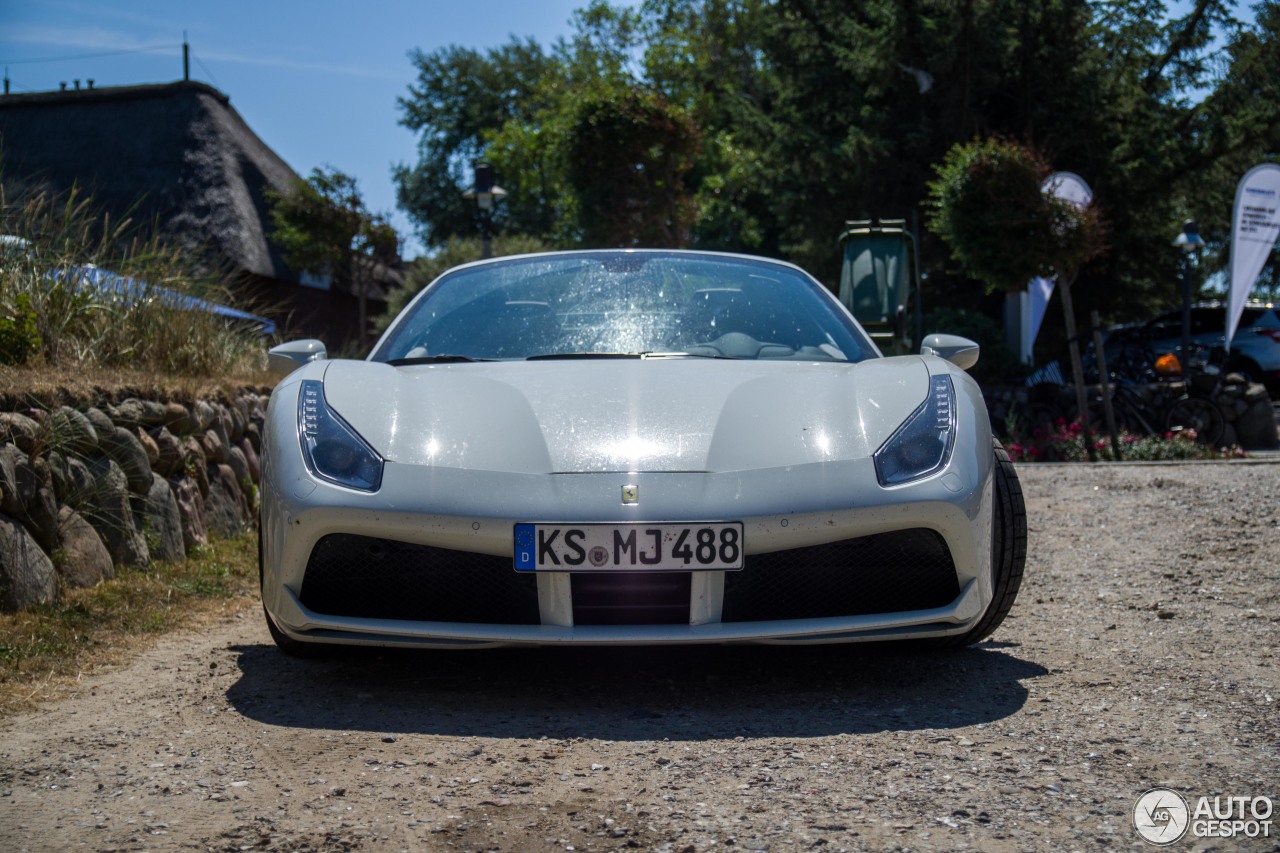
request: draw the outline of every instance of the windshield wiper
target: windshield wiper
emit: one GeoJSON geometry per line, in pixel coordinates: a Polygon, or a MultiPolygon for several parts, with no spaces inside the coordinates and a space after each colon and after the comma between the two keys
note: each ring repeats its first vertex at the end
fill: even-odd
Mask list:
{"type": "Polygon", "coordinates": [[[640,353],[612,352],[567,352],[565,353],[551,353],[535,355],[527,357],[526,361],[551,360],[596,359],[641,359],[646,354],[640,353]]]}
{"type": "Polygon", "coordinates": [[[649,352],[643,353],[643,357],[649,359],[682,358],[716,359],[731,360],[740,360],[735,357],[721,354],[702,353],[678,351],[672,351],[670,352],[649,352]]]}
{"type": "Polygon", "coordinates": [[[664,359],[693,358],[739,360],[734,357],[717,354],[676,351],[644,351],[642,352],[573,352],[540,354],[527,357],[527,361],[553,360],[626,359],[664,359]]]}
{"type": "Polygon", "coordinates": [[[474,358],[468,356],[452,354],[431,355],[391,359],[385,362],[392,366],[406,366],[426,364],[461,363],[492,361],[492,359],[474,358]]]}

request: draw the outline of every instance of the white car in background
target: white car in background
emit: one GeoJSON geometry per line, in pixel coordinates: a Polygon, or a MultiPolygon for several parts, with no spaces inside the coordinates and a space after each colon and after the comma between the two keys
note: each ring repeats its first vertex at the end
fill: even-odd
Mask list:
{"type": "Polygon", "coordinates": [[[977,345],[958,337],[932,336],[920,355],[885,358],[829,290],[794,265],[758,258],[701,252],[617,250],[538,254],[480,262],[448,270],[404,309],[364,361],[326,359],[318,341],[274,348],[272,363],[292,371],[272,394],[265,430],[261,498],[262,599],[273,638],[286,653],[306,654],[331,643],[454,648],[508,645],[635,644],[730,642],[817,643],[922,638],[963,645],[987,638],[1009,611],[1021,583],[1027,542],[1024,507],[1015,471],[993,438],[981,392],[963,369],[977,360],[977,345]]]}

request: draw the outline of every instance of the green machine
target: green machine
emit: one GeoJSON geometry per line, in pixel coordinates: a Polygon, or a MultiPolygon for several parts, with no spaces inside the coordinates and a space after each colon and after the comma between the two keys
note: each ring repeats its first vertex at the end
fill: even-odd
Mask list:
{"type": "Polygon", "coordinates": [[[839,238],[842,254],[839,298],[887,355],[913,351],[922,339],[922,306],[916,238],[906,227],[905,220],[846,221],[846,230],[839,238]],[[913,304],[914,328],[908,328],[908,302],[913,304]]]}

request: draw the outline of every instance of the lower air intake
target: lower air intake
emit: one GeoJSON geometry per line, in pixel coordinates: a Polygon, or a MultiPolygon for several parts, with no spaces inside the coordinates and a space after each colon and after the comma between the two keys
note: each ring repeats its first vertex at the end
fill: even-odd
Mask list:
{"type": "Polygon", "coordinates": [[[317,613],[334,616],[469,623],[539,624],[539,613],[536,577],[514,571],[513,559],[349,534],[331,534],[320,539],[312,550],[299,596],[304,606],[317,613]]]}
{"type": "Polygon", "coordinates": [[[911,529],[771,553],[746,556],[744,570],[726,573],[722,622],[741,622],[851,616],[937,608],[951,603],[960,593],[952,556],[941,534],[927,529],[911,529]]]}
{"type": "Polygon", "coordinates": [[[571,580],[574,625],[672,625],[689,624],[692,577],[689,572],[655,572],[651,573],[610,572],[606,573],[574,573],[571,580]]]}

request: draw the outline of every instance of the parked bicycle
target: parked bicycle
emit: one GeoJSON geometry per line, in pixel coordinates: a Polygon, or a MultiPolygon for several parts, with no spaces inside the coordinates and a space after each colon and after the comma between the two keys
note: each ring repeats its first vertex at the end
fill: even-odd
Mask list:
{"type": "MultiPolygon", "coordinates": [[[[1189,354],[1157,354],[1153,351],[1147,329],[1140,327],[1113,331],[1105,345],[1112,404],[1118,428],[1148,434],[1192,431],[1197,441],[1216,446],[1226,433],[1227,417],[1215,400],[1223,381],[1221,365],[1226,354],[1219,349],[1195,346],[1189,354]]],[[[1104,423],[1100,386],[1090,404],[1090,417],[1095,424],[1104,423]]],[[[1085,368],[1095,383],[1100,379],[1096,361],[1091,351],[1085,368]]]]}
{"type": "Polygon", "coordinates": [[[1165,416],[1164,426],[1166,430],[1174,432],[1194,430],[1197,440],[1205,444],[1216,446],[1221,440],[1226,430],[1227,421],[1226,416],[1216,401],[1223,382],[1222,365],[1225,359],[1225,352],[1219,348],[1210,348],[1193,345],[1192,351],[1187,356],[1183,371],[1185,382],[1185,393],[1168,406],[1165,416]]]}

